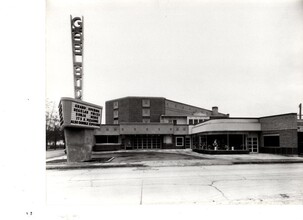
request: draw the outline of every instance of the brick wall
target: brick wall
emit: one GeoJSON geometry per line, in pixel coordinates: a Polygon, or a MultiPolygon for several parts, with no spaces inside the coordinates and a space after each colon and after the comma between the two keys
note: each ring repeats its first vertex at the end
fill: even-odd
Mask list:
{"type": "MultiPolygon", "coordinates": [[[[150,117],[144,117],[150,119],[150,122],[160,122],[160,115],[192,115],[199,112],[203,113],[208,116],[212,116],[212,111],[205,109],[173,101],[158,97],[127,97],[123,98],[109,101],[106,102],[106,107],[105,111],[106,117],[106,124],[114,124],[114,117],[113,110],[114,112],[113,103],[118,101],[119,123],[124,122],[143,122],[142,111],[143,108],[150,109],[150,117]],[[142,107],[142,99],[146,99],[150,100],[150,107],[142,107]]],[[[218,116],[222,116],[226,117],[226,115],[219,113],[218,116]]]]}
{"type": "Polygon", "coordinates": [[[143,108],[150,109],[150,117],[145,117],[150,119],[150,122],[160,122],[160,116],[164,114],[165,112],[164,104],[165,100],[164,98],[142,97],[127,97],[125,98],[108,101],[106,103],[106,124],[112,124],[114,123],[113,112],[114,111],[113,104],[114,102],[118,102],[118,119],[119,123],[128,122],[137,122],[142,123],[143,118],[142,115],[142,99],[146,99],[150,100],[150,107],[145,107],[143,108]]]}
{"type": "Polygon", "coordinates": [[[105,123],[108,124],[113,124],[113,102],[109,101],[108,100],[105,104],[105,123]]]}
{"type": "Polygon", "coordinates": [[[212,111],[196,107],[188,105],[181,103],[176,102],[171,100],[165,100],[165,115],[192,115],[197,112],[201,112],[209,116],[211,115],[212,111]]]}
{"type": "Polygon", "coordinates": [[[108,101],[106,103],[106,111],[105,109],[106,115],[106,124],[114,124],[114,116],[113,111],[114,113],[114,108],[113,106],[114,102],[118,102],[118,109],[117,107],[118,113],[118,119],[119,123],[122,122],[128,122],[130,114],[129,109],[130,103],[129,105],[129,100],[125,98],[121,99],[120,99],[108,101]]]}
{"type": "Polygon", "coordinates": [[[163,98],[152,98],[154,99],[150,99],[150,121],[153,122],[160,122],[160,116],[165,114],[165,99],[163,98]]]}
{"type": "Polygon", "coordinates": [[[298,148],[297,125],[297,121],[296,114],[286,114],[282,115],[267,117],[260,118],[261,127],[262,133],[261,131],[260,146],[260,152],[263,153],[286,154],[298,154],[298,148]],[[264,146],[264,136],[269,134],[279,135],[280,147],[274,147],[264,146]]]}
{"type": "Polygon", "coordinates": [[[266,117],[260,118],[261,128],[262,131],[279,130],[293,129],[297,129],[297,117],[295,113],[291,113],[291,114],[280,115],[276,116],[266,117]]]}

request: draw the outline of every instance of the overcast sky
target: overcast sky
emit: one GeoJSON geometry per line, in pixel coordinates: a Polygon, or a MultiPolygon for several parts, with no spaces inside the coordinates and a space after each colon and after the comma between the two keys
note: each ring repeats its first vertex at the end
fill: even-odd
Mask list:
{"type": "Polygon", "coordinates": [[[73,81],[70,16],[84,16],[84,100],[104,107],[105,101],[127,96],[151,96],[162,97],[208,109],[217,105],[220,112],[229,113],[231,117],[250,116],[263,116],[293,112],[298,112],[298,104],[303,101],[303,2],[296,0],[280,0],[266,1],[262,0],[222,1],[218,0],[210,1],[203,0],[195,1],[164,1],[86,0],[47,0],[46,25],[46,95],[48,99],[58,103],[61,97],[73,97],[73,81]]]}

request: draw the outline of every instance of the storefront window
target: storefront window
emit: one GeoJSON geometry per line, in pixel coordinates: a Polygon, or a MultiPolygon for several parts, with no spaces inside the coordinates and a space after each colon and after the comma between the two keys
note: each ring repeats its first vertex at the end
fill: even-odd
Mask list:
{"type": "Polygon", "coordinates": [[[279,135],[264,135],[264,147],[279,147],[280,145],[279,135]]]}
{"type": "Polygon", "coordinates": [[[108,135],[99,135],[95,136],[96,143],[99,144],[115,143],[119,143],[119,137],[115,135],[114,136],[108,135]]]}
{"type": "Polygon", "coordinates": [[[222,134],[214,135],[216,134],[213,134],[209,135],[200,135],[198,141],[196,141],[195,140],[195,144],[198,142],[198,146],[197,148],[205,150],[244,150],[246,149],[245,140],[245,135],[241,134],[222,134]]]}

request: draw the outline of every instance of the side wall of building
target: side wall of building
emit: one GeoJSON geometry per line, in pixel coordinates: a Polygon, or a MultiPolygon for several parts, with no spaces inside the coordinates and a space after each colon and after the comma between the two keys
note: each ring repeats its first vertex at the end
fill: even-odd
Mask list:
{"type": "Polygon", "coordinates": [[[107,101],[105,104],[105,123],[108,124],[113,124],[113,102],[111,101],[107,101]]]}
{"type": "Polygon", "coordinates": [[[121,122],[128,122],[130,117],[130,110],[129,112],[130,104],[129,99],[125,98],[124,99],[120,99],[116,100],[107,101],[105,105],[106,107],[105,111],[106,117],[106,124],[114,124],[114,120],[118,120],[119,124],[121,122]],[[117,111],[118,113],[118,117],[114,117],[114,111],[117,111]],[[117,107],[114,107],[115,102],[118,103],[117,107]]]}
{"type": "Polygon", "coordinates": [[[148,120],[150,122],[160,122],[160,116],[165,113],[165,109],[164,104],[165,100],[164,98],[150,97],[127,97],[123,98],[109,101],[106,102],[106,124],[114,124],[116,119],[118,123],[133,122],[143,123],[143,118],[148,120]],[[149,106],[143,106],[143,100],[149,100],[149,106]],[[143,109],[148,110],[149,114],[144,116],[143,109]],[[114,111],[118,112],[116,113],[119,117],[115,117],[114,111]],[[115,103],[117,103],[117,107],[113,108],[115,103]]]}
{"type": "Polygon", "coordinates": [[[260,153],[264,153],[287,154],[298,154],[298,145],[297,122],[297,118],[296,114],[286,114],[282,115],[267,117],[260,118],[261,127],[262,133],[261,131],[260,146],[260,153]]]}
{"type": "Polygon", "coordinates": [[[149,119],[149,122],[160,122],[160,116],[164,114],[164,98],[144,97],[131,97],[126,99],[130,100],[129,101],[129,121],[127,122],[136,122],[141,123],[143,122],[143,118],[148,119],[149,119]],[[147,106],[144,107],[142,104],[143,100],[148,100],[150,104],[149,103],[149,107],[147,106]],[[149,110],[149,116],[144,116],[142,110],[143,112],[143,109],[149,110]]]}
{"type": "Polygon", "coordinates": [[[165,115],[193,115],[196,113],[203,113],[209,116],[212,114],[212,111],[196,107],[192,106],[166,99],[165,102],[165,115]]]}

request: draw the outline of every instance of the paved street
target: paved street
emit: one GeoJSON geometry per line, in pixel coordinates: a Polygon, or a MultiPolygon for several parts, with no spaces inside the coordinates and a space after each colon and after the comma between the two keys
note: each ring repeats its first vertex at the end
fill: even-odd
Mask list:
{"type": "Polygon", "coordinates": [[[299,204],[303,205],[303,164],[257,164],[253,165],[224,165],[202,166],[172,167],[150,167],[116,168],[83,169],[69,170],[47,170],[47,205],[102,205],[106,204],[110,205],[115,204],[139,205],[160,204],[299,204]]]}

